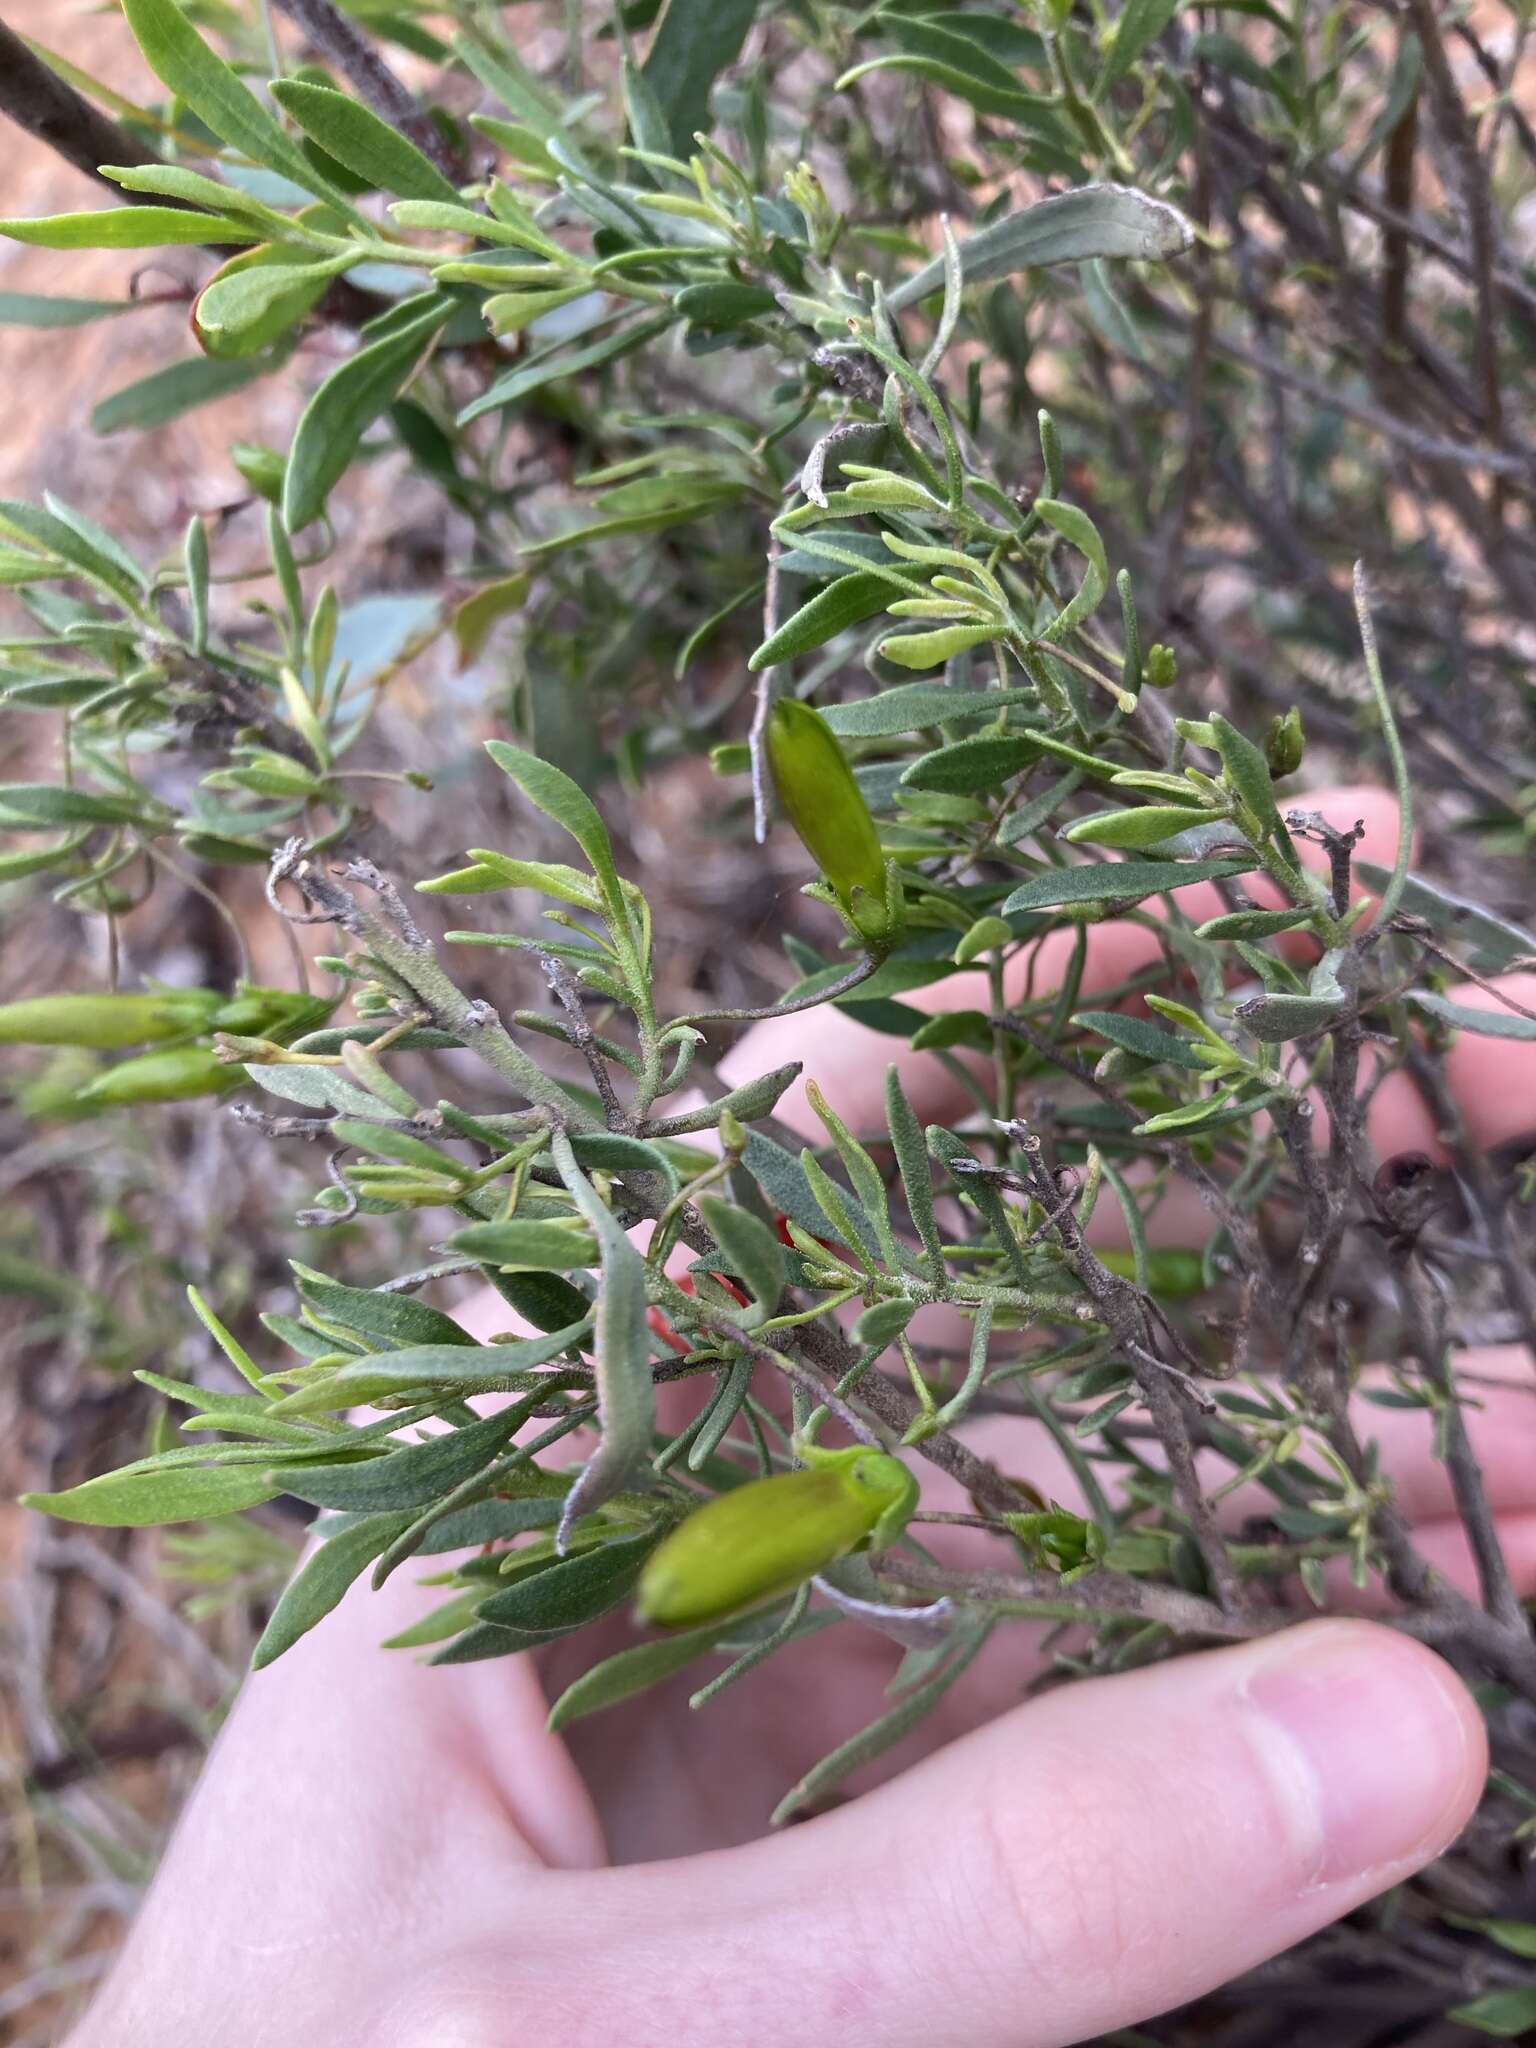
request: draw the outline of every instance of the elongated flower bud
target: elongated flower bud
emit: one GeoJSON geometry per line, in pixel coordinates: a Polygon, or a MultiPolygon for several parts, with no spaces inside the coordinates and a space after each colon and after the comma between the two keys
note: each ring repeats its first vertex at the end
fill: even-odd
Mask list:
{"type": "Polygon", "coordinates": [[[1266,763],[1272,775],[1278,778],[1293,774],[1301,765],[1305,751],[1305,735],[1300,711],[1294,707],[1273,718],[1266,733],[1264,748],[1266,763]]]}
{"type": "Polygon", "coordinates": [[[884,1547],[900,1533],[917,1502],[917,1484],[900,1460],[879,1451],[858,1447],[828,1456],[807,1469],[753,1481],[716,1498],[686,1519],[651,1555],[639,1580],[637,1607],[641,1620],[665,1628],[691,1626],[739,1612],[790,1592],[833,1563],[856,1550],[884,1547]]]}
{"type": "Polygon", "coordinates": [[[868,938],[884,937],[890,923],[886,908],[886,864],[872,816],[834,733],[817,711],[793,698],[781,698],[775,705],[767,724],[767,753],[778,795],[788,818],[842,906],[868,938]]]}
{"type": "Polygon", "coordinates": [[[0,1005],[0,1043],[77,1046],[97,1050],[112,1050],[186,1035],[201,1028],[222,1000],[216,991],[194,989],[170,989],[148,993],[53,994],[0,1005]]]}
{"type": "Polygon", "coordinates": [[[200,1046],[185,1046],[154,1051],[113,1065],[84,1088],[77,1099],[82,1106],[101,1107],[180,1100],[220,1092],[241,1082],[245,1078],[240,1068],[220,1061],[212,1049],[200,1046]]]}
{"type": "Polygon", "coordinates": [[[333,1000],[243,983],[232,997],[221,1004],[209,1021],[209,1028],[242,1035],[265,1036],[283,1043],[324,1023],[336,1006],[333,1000]]]}

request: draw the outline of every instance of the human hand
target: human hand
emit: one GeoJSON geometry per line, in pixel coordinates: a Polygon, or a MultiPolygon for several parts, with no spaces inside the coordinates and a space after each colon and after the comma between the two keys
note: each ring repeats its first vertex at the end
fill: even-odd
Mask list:
{"type": "MultiPolygon", "coordinates": [[[[922,1737],[944,1745],[866,1797],[771,1840],[751,1841],[774,1798],[814,1757],[879,1711],[893,1656],[881,1640],[851,1629],[786,1651],[709,1713],[688,1715],[686,1679],[575,1728],[569,1747],[544,1731],[546,1692],[571,1674],[567,1655],[428,1670],[375,1646],[428,1604],[402,1573],[378,1596],[356,1589],[327,1623],[248,1685],[210,1762],[124,1959],[71,2048],[287,2043],[388,2048],[532,2041],[823,2046],[853,2034],[864,2048],[1046,2048],[1148,2016],[1235,1975],[1406,1875],[1444,1848],[1474,1806],[1485,1766],[1481,1721],[1449,1669],[1412,1641],[1360,1622],[1327,1622],[1011,1705],[1033,1673],[1027,1630],[997,1638],[922,1737]]],[[[1470,1418],[1521,1590],[1536,1584],[1531,1395],[1512,1385],[1470,1418]]],[[[1430,1560],[1463,1575],[1459,1528],[1421,1416],[1383,1409],[1371,1415],[1430,1560]]],[[[877,1068],[867,1036],[840,1014],[799,1028],[812,1070],[850,1123],[877,1068]]],[[[1521,1098],[1507,1059],[1529,1049],[1479,1040],[1476,1060],[1451,1065],[1464,1117],[1485,1143],[1510,1134],[1521,1098]]],[[[1414,1099],[1387,1086],[1372,1104],[1377,1149],[1433,1148],[1414,1099]]],[[[1008,1466],[1062,1489],[1022,1424],[1009,1428],[1008,1466]]],[[[1097,950],[1089,970],[1103,985],[1125,971],[1097,950]]],[[[760,1037],[736,1061],[769,1065],[760,1037]]]]}

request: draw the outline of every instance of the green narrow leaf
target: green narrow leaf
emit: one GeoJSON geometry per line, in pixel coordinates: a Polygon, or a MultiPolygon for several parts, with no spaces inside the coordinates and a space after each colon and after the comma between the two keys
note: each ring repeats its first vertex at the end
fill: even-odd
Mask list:
{"type": "Polygon", "coordinates": [[[1182,831],[1211,821],[1212,813],[1202,808],[1168,805],[1144,805],[1094,814],[1073,822],[1058,836],[1071,843],[1091,843],[1119,849],[1145,849],[1156,845],[1182,831]]]}
{"type": "Polygon", "coordinates": [[[676,294],[673,302],[676,310],[694,326],[721,330],[735,327],[748,319],[776,311],[778,303],[773,294],[759,287],[730,279],[686,286],[676,294]]]}
{"type": "Polygon", "coordinates": [[[1088,571],[1080,588],[1056,618],[1042,630],[1040,637],[1054,641],[1062,639],[1097,608],[1108,588],[1108,561],[1103,541],[1091,519],[1079,508],[1048,497],[1035,499],[1033,510],[1083,554],[1088,564],[1088,571]]]}
{"type": "Polygon", "coordinates": [[[133,1469],[104,1474],[63,1492],[22,1494],[20,1504],[71,1522],[110,1527],[138,1527],[215,1518],[260,1505],[284,1489],[281,1481],[249,1466],[186,1465],[162,1469],[133,1469]]]}
{"type": "Polygon", "coordinates": [[[841,1118],[834,1112],[815,1083],[807,1083],[807,1099],[828,1132],[865,1214],[873,1225],[885,1263],[892,1272],[900,1272],[905,1264],[890,1221],[888,1198],[883,1178],[866,1148],[855,1138],[841,1118]]]}
{"type": "Polygon", "coordinates": [[[530,588],[531,579],[527,571],[518,571],[481,586],[459,604],[453,614],[452,628],[458,653],[458,664],[461,669],[468,667],[481,653],[493,627],[501,618],[521,608],[530,588]]]}
{"type": "Polygon", "coordinates": [[[994,719],[1001,710],[1039,702],[1035,689],[968,689],[958,684],[924,681],[898,685],[876,695],[828,706],[823,713],[827,725],[840,737],[886,737],[940,725],[947,726],[981,718],[994,719]]]}
{"type": "Polygon", "coordinates": [[[708,1409],[700,1419],[694,1439],[688,1450],[687,1462],[690,1470],[696,1473],[704,1472],[739,1413],[750,1391],[754,1368],[754,1357],[749,1351],[738,1358],[718,1386],[708,1409]]]}
{"type": "Polygon", "coordinates": [[[123,12],[152,72],[216,135],[255,162],[334,202],[337,197],[235,71],[203,41],[174,0],[122,0],[123,12]]]}
{"type": "Polygon", "coordinates": [[[547,1726],[555,1732],[591,1714],[626,1701],[655,1687],[715,1648],[736,1624],[726,1621],[637,1644],[592,1667],[565,1689],[551,1708],[547,1726]]]}
{"type": "Polygon", "coordinates": [[[1241,874],[1252,868],[1252,859],[1211,859],[1190,861],[1137,861],[1100,863],[1052,870],[1035,876],[1015,890],[999,908],[1003,916],[1065,904],[1104,900],[1115,902],[1138,901],[1152,895],[1174,891],[1202,882],[1241,874]]]}
{"type": "Polygon", "coordinates": [[[1484,1009],[1456,1003],[1431,991],[1416,990],[1408,992],[1406,1000],[1410,1006],[1444,1023],[1474,1035],[1527,1042],[1536,1042],[1536,1019],[1499,1007],[1484,1009]]]}
{"type": "Polygon", "coordinates": [[[918,1305],[914,1300],[890,1299],[877,1302],[864,1310],[855,1321],[851,1334],[856,1346],[884,1350],[904,1332],[916,1312],[918,1305]]]}
{"type": "Polygon", "coordinates": [[[134,248],[261,241],[262,231],[250,223],[174,207],[128,205],[118,208],[32,218],[0,219],[0,234],[22,243],[52,248],[134,248]]]}
{"type": "Polygon", "coordinates": [[[904,1092],[897,1067],[893,1063],[886,1069],[885,1098],[888,1126],[907,1200],[908,1209],[923,1246],[929,1276],[936,1285],[944,1285],[946,1275],[934,1206],[928,1154],[921,1127],[904,1092]]]}
{"type": "MultiPolygon", "coordinates": [[[[1472,969],[1483,974],[1503,973],[1518,959],[1536,957],[1536,934],[1489,912],[1477,904],[1419,876],[1410,876],[1399,901],[1402,909],[1427,919],[1440,943],[1454,948],[1472,969]]],[[[1393,879],[1391,869],[1357,858],[1353,869],[1379,896],[1393,879]]]]}
{"type": "Polygon", "coordinates": [[[552,1156],[560,1176],[602,1249],[599,1294],[594,1314],[594,1356],[601,1443],[568,1493],[558,1535],[562,1549],[574,1523],[622,1490],[649,1453],[655,1422],[655,1392],[651,1374],[646,1265],[581,1171],[565,1132],[556,1130],[551,1139],[552,1156]]]}
{"type": "Polygon", "coordinates": [[[621,1537],[564,1558],[493,1595],[476,1610],[482,1623],[533,1634],[548,1635],[577,1628],[613,1609],[627,1596],[662,1533],[661,1525],[621,1537]]]}
{"type": "Polygon", "coordinates": [[[1072,1020],[1074,1024],[1092,1031],[1136,1057],[1202,1072],[1208,1071],[1207,1063],[1198,1057],[1189,1042],[1161,1029],[1142,1018],[1121,1013],[1089,1010],[1077,1013],[1072,1020]]]}
{"type": "Polygon", "coordinates": [[[279,79],[271,87],[272,97],[322,149],[374,189],[412,199],[460,203],[458,191],[415,144],[367,107],[345,93],[326,86],[294,79],[279,79]]]}
{"type": "Polygon", "coordinates": [[[142,800],[111,796],[61,785],[19,784],[0,784],[0,821],[30,829],[62,824],[147,823],[155,822],[147,796],[142,800]]]}
{"type": "Polygon", "coordinates": [[[577,783],[560,769],[525,750],[502,741],[486,741],[486,751],[538,809],[558,823],[581,846],[601,884],[611,915],[624,919],[623,898],[609,835],[597,808],[577,783]]]}
{"type": "Polygon", "coordinates": [[[740,1278],[756,1301],[771,1314],[783,1289],[785,1277],[784,1248],[775,1233],[757,1217],[718,1196],[703,1195],[698,1198],[698,1208],[733,1272],[740,1278]]]}
{"type": "Polygon", "coordinates": [[[321,1507],[369,1513],[424,1509],[491,1463],[544,1395],[537,1390],[508,1407],[478,1421],[390,1451],[388,1455],[356,1462],[290,1464],[268,1476],[299,1497],[321,1507]]]}
{"type": "Polygon", "coordinates": [[[1093,97],[1102,100],[1127,75],[1146,49],[1166,30],[1179,10],[1182,0],[1127,0],[1116,22],[1109,53],[1100,73],[1093,97]]]}
{"type": "MultiPolygon", "coordinates": [[[[751,1643],[729,1666],[692,1695],[689,1701],[690,1710],[700,1710],[756,1669],[791,1642],[840,1624],[844,1617],[837,1609],[823,1608],[807,1611],[812,1587],[807,1583],[800,1588],[774,1625],[772,1609],[762,1620],[768,1631],[751,1643]]],[[[750,1623],[742,1618],[737,1625],[744,1630],[750,1623]]]]}
{"type": "Polygon", "coordinates": [[[1263,752],[1235,728],[1218,712],[1212,712],[1210,720],[1228,783],[1241,797],[1260,822],[1266,837],[1277,834],[1284,836],[1269,770],[1263,752]]]}
{"type": "Polygon", "coordinates": [[[196,1287],[189,1285],[187,1290],[188,1301],[197,1317],[224,1355],[248,1384],[259,1389],[263,1377],[251,1356],[221,1321],[196,1287]]]}
{"type": "Polygon", "coordinates": [[[88,300],[15,292],[0,292],[0,325],[12,325],[38,329],[68,328],[119,315],[153,303],[153,299],[88,300]]]}
{"type": "Polygon", "coordinates": [[[451,315],[454,302],[437,297],[424,310],[404,324],[365,346],[331,373],[316,390],[300,416],[285,470],[282,509],[284,523],[290,533],[296,533],[322,515],[329,492],[345,473],[364,432],[396,400],[410,380],[425,349],[451,315]]]}
{"type": "Polygon", "coordinates": [[[273,1662],[336,1607],[357,1577],[410,1522],[408,1514],[372,1515],[332,1535],[307,1557],[282,1593],[252,1654],[252,1669],[259,1670],[273,1662]]]}
{"type": "Polygon", "coordinates": [[[769,669],[825,644],[843,630],[884,610],[891,596],[887,580],[870,572],[855,572],[839,577],[814,595],[760,645],[747,662],[753,672],[769,669]]]}
{"type": "Polygon", "coordinates": [[[878,651],[882,659],[909,668],[934,667],[987,642],[1001,637],[1001,622],[976,625],[954,624],[924,632],[900,634],[889,637],[880,644],[878,651]]]}
{"type": "MultiPolygon", "coordinates": [[[[466,1396],[474,1393],[521,1392],[529,1386],[529,1375],[584,1339],[587,1327],[585,1317],[564,1329],[514,1343],[484,1346],[455,1342],[408,1345],[400,1349],[369,1354],[305,1384],[273,1404],[272,1414],[285,1417],[333,1412],[385,1398],[396,1398],[420,1390],[428,1397],[466,1396]]],[[[539,1382],[548,1394],[565,1382],[559,1373],[545,1374],[539,1382]]]]}
{"type": "Polygon", "coordinates": [[[652,155],[667,156],[672,155],[672,139],[665,112],[652,85],[634,63],[626,50],[622,60],[622,83],[624,104],[630,141],[635,147],[652,155]]]}
{"type": "Polygon", "coordinates": [[[191,646],[193,654],[200,657],[206,653],[210,580],[210,561],[206,527],[200,515],[193,514],[184,533],[182,554],[188,608],[191,620],[191,646]]]}
{"type": "Polygon", "coordinates": [[[1314,914],[1306,909],[1293,908],[1281,910],[1254,910],[1225,913],[1206,921],[1195,928],[1195,936],[1204,939],[1251,939],[1270,936],[1310,924],[1314,914]]]}
{"type": "Polygon", "coordinates": [[[44,549],[130,605],[136,604],[148,584],[142,570],[109,534],[49,494],[42,508],[18,500],[0,499],[0,528],[44,549]]]}
{"type": "Polygon", "coordinates": [[[717,76],[738,59],[757,8],[757,0],[671,0],[640,72],[667,124],[672,154],[686,160],[694,152],[694,134],[709,129],[709,95],[717,76]]]}
{"type": "Polygon", "coordinates": [[[1473,2001],[1453,2007],[1445,2016],[1450,2021],[1496,2038],[1513,2039],[1525,2036],[1536,2027],[1536,1986],[1521,1986],[1487,1993],[1473,2001]]]}
{"type": "Polygon", "coordinates": [[[675,315],[670,309],[627,326],[618,327],[600,340],[573,351],[558,345],[507,373],[461,411],[457,423],[464,426],[486,413],[516,403],[552,382],[574,377],[643,347],[674,323],[675,315]]]}
{"type": "Polygon", "coordinates": [[[1348,1005],[1341,999],[1300,995],[1266,993],[1238,1003],[1233,1014],[1245,1030],[1263,1043],[1280,1043],[1324,1030],[1340,1019],[1348,1005]]]}
{"type": "Polygon", "coordinates": [[[590,1267],[597,1257],[597,1244],[589,1234],[552,1221],[514,1219],[470,1225],[447,1240],[448,1247],[484,1263],[524,1270],[564,1272],[590,1267]]]}
{"type": "Polygon", "coordinates": [[[772,1826],[782,1826],[799,1812],[827,1796],[852,1773],[881,1755],[922,1722],[980,1653],[989,1632],[985,1625],[974,1625],[959,1644],[954,1655],[929,1678],[906,1694],[896,1705],[827,1755],[782,1799],[772,1815],[772,1826]]]}
{"type": "Polygon", "coordinates": [[[964,739],[922,755],[903,770],[900,780],[903,787],[954,795],[972,795],[996,789],[1038,759],[1038,745],[1033,735],[1008,733],[964,739]]]}
{"type": "MultiPolygon", "coordinates": [[[[1077,187],[1005,216],[958,244],[962,275],[968,285],[1044,265],[1106,258],[1162,261],[1193,246],[1193,229],[1175,207],[1127,187],[1102,184],[1077,187]]],[[[936,258],[887,296],[886,305],[897,312],[941,288],[944,282],[943,257],[936,258]]]]}
{"type": "Polygon", "coordinates": [[[458,1346],[476,1348],[477,1342],[448,1314],[405,1295],[343,1285],[296,1262],[293,1267],[305,1302],[321,1317],[378,1343],[385,1351],[412,1345],[458,1346]]]}

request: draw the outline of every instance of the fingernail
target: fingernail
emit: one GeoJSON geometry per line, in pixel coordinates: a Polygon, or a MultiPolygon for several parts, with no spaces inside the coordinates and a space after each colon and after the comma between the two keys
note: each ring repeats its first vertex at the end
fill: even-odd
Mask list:
{"type": "Polygon", "coordinates": [[[1423,1646],[1383,1628],[1350,1622],[1319,1622],[1285,1632],[1271,1642],[1244,1690],[1255,1715],[1254,1731],[1293,1828],[1300,1864],[1315,1886],[1353,1878],[1396,1864],[1412,1869],[1431,1859],[1459,1830],[1476,1798],[1487,1764],[1481,1720],[1451,1668],[1423,1646]]]}

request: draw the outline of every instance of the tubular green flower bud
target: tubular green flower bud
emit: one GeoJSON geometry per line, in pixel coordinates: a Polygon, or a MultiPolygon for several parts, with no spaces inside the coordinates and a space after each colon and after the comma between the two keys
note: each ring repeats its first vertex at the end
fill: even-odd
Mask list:
{"type": "Polygon", "coordinates": [[[1268,727],[1264,744],[1265,760],[1272,776],[1281,777],[1292,774],[1301,766],[1305,750],[1305,734],[1299,709],[1293,707],[1284,714],[1275,716],[1268,727]]]}
{"type": "Polygon", "coordinates": [[[877,939],[888,934],[886,866],[874,821],[835,735],[817,711],[793,698],[780,698],[767,722],[766,747],[775,785],[786,814],[842,906],[867,938],[877,939]]]}
{"type": "Polygon", "coordinates": [[[1171,687],[1176,680],[1177,662],[1174,651],[1164,643],[1155,643],[1146,652],[1143,667],[1143,679],[1155,688],[1164,689],[1171,687]]]}
{"type": "Polygon", "coordinates": [[[283,1043],[326,1022],[337,1004],[330,999],[250,984],[241,984],[231,998],[221,1004],[209,1021],[209,1028],[238,1034],[269,1037],[283,1043]]]}
{"type": "Polygon", "coordinates": [[[181,1100],[221,1092],[240,1083],[245,1077],[239,1068],[220,1061],[214,1050],[196,1045],[160,1050],[117,1063],[83,1089],[77,1099],[82,1106],[103,1108],[134,1104],[181,1100]]]}
{"type": "Polygon", "coordinates": [[[691,1626],[727,1616],[789,1593],[842,1557],[858,1550],[883,1548],[899,1535],[917,1502],[917,1485],[901,1461],[883,1452],[857,1447],[821,1456],[807,1469],[753,1481],[717,1498],[687,1518],[651,1555],[638,1582],[637,1611],[642,1621],[666,1628],[691,1626]]]}
{"type": "Polygon", "coordinates": [[[58,994],[26,999],[0,1006],[0,1043],[77,1046],[97,1050],[111,1050],[183,1036],[201,1029],[222,1000],[214,990],[168,989],[146,994],[58,994]]]}
{"type": "Polygon", "coordinates": [[[237,441],[231,444],[228,451],[231,460],[244,481],[262,497],[275,504],[280,503],[284,481],[285,459],[279,452],[261,443],[237,441]]]}

